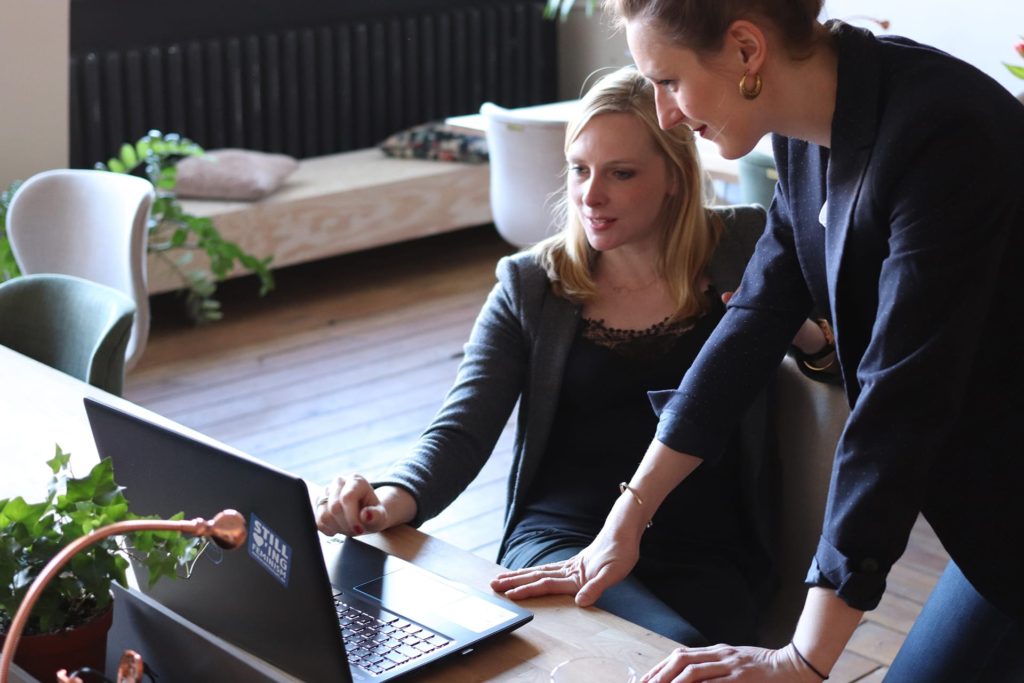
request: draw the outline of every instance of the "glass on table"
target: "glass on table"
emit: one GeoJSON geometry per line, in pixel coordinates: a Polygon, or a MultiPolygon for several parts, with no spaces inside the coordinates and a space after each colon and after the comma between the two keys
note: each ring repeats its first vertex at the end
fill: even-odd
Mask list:
{"type": "Polygon", "coordinates": [[[634,668],[624,661],[610,657],[600,656],[582,656],[569,659],[559,664],[550,673],[550,683],[637,683],[639,676],[634,668]]]}

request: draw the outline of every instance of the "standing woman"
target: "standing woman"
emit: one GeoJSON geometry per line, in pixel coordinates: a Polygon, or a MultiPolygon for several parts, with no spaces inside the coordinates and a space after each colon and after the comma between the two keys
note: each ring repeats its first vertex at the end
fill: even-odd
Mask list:
{"type": "Polygon", "coordinates": [[[826,678],[865,611],[878,606],[889,569],[902,553],[919,512],[930,522],[952,559],[886,677],[886,681],[1024,681],[1024,576],[1019,559],[1024,530],[1024,298],[1018,277],[1024,260],[1024,107],[988,76],[935,49],[896,37],[880,38],[838,22],[817,23],[821,0],[606,0],[623,25],[638,69],[655,85],[659,123],[668,130],[682,125],[715,142],[725,158],[740,158],[766,133],[772,133],[779,181],[765,233],[724,318],[678,388],[662,396],[658,434],[629,485],[645,500],[642,509],[627,495],[619,499],[593,545],[560,566],[505,577],[499,587],[518,597],[560,589],[586,605],[629,570],[644,524],[667,492],[699,467],[718,458],[734,417],[777,365],[793,332],[812,307],[829,312],[851,414],[836,451],[823,531],[806,580],[811,587],[791,644],[779,650],[721,646],[675,651],[644,680],[816,680],[826,678]]]}

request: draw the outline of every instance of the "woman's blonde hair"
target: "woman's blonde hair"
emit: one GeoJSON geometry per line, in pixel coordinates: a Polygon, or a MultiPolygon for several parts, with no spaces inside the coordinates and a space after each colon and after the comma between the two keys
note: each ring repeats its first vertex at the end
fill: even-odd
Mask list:
{"type": "MultiPolygon", "coordinates": [[[[632,115],[645,126],[664,160],[676,192],[666,197],[661,213],[663,229],[657,268],[659,275],[665,279],[676,307],[673,319],[683,319],[705,311],[704,297],[699,289],[699,279],[717,243],[721,227],[705,207],[705,189],[702,170],[690,129],[682,125],[663,131],[658,124],[653,87],[634,67],[624,67],[599,79],[583,98],[576,118],[567,124],[565,147],[566,152],[594,116],[610,113],[626,113],[632,115]]],[[[547,273],[555,292],[577,303],[583,303],[597,293],[592,271],[598,253],[589,244],[577,211],[569,204],[568,179],[559,204],[564,223],[560,232],[536,245],[533,250],[547,273]]]]}

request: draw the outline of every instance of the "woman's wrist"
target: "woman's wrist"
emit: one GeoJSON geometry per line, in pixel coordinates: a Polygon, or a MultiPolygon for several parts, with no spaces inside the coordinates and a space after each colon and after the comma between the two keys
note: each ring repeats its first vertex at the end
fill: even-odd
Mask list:
{"type": "Polygon", "coordinates": [[[386,512],[387,520],[387,528],[411,522],[416,516],[418,509],[418,505],[416,500],[408,490],[398,486],[386,485],[375,489],[376,494],[386,512]]]}
{"type": "Polygon", "coordinates": [[[808,592],[807,599],[790,644],[787,649],[803,677],[809,681],[821,681],[823,676],[828,676],[863,616],[863,612],[849,606],[837,594],[834,589],[822,587],[811,587],[808,592]]]}
{"type": "Polygon", "coordinates": [[[642,495],[636,493],[635,489],[629,488],[622,491],[614,504],[606,521],[605,528],[611,537],[620,542],[639,544],[641,537],[651,521],[647,511],[642,504],[638,504],[636,496],[640,495],[642,501],[642,495]]]}
{"type": "Polygon", "coordinates": [[[806,319],[793,340],[793,345],[803,354],[810,357],[821,359],[834,350],[834,337],[830,325],[826,319],[806,319]]]}
{"type": "Polygon", "coordinates": [[[796,664],[797,668],[813,674],[813,678],[809,676],[805,676],[810,680],[817,680],[824,681],[829,679],[829,675],[824,673],[805,656],[801,652],[793,641],[790,641],[789,646],[796,657],[796,664]]]}

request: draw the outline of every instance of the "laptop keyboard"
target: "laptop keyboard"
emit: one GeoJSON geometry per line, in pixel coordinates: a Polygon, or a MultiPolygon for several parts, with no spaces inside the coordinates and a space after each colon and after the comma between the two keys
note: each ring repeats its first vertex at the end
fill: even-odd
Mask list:
{"type": "Polygon", "coordinates": [[[375,614],[366,613],[344,602],[339,594],[334,599],[349,663],[359,667],[373,675],[380,675],[392,669],[443,647],[452,641],[448,638],[382,610],[375,614]]]}

